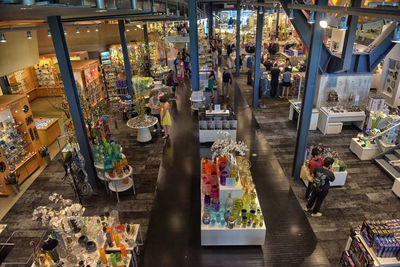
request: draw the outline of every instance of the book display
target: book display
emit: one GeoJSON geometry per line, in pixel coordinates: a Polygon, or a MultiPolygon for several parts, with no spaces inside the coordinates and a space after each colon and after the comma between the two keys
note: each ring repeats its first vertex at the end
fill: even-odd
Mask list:
{"type": "Polygon", "coordinates": [[[39,138],[37,129],[34,122],[32,113],[26,96],[22,95],[4,95],[0,97],[0,105],[2,108],[0,115],[0,147],[1,151],[0,162],[0,195],[10,195],[13,191],[18,192],[19,190],[18,186],[38,168],[45,162],[37,153],[41,145],[39,138]]]}

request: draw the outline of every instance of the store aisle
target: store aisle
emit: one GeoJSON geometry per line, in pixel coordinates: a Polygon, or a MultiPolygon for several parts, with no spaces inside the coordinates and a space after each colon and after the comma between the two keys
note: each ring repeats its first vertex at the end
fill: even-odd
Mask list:
{"type": "Polygon", "coordinates": [[[256,185],[267,228],[265,245],[261,247],[200,247],[200,150],[208,150],[198,144],[197,123],[197,118],[190,115],[189,91],[182,87],[177,91],[178,100],[172,109],[173,123],[173,133],[164,150],[163,158],[159,174],[157,188],[157,194],[150,221],[147,240],[143,257],[143,266],[323,266],[330,266],[323,251],[318,245],[316,239],[304,214],[290,187],[289,183],[271,149],[259,130],[251,111],[241,94],[237,85],[232,94],[231,100],[238,117],[238,139],[244,141],[250,148],[253,178],[256,185]]]}

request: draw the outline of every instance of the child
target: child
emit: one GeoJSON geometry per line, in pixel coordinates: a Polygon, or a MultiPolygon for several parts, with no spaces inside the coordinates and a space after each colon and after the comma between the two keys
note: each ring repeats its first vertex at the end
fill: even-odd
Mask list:
{"type": "MultiPolygon", "coordinates": [[[[323,166],[323,161],[321,158],[321,152],[319,148],[315,147],[314,146],[311,153],[312,157],[309,162],[308,167],[311,175],[313,176],[314,171],[317,166],[323,166]]],[[[312,189],[312,184],[310,181],[306,190],[306,194],[305,196],[307,200],[309,199],[312,189]]]]}

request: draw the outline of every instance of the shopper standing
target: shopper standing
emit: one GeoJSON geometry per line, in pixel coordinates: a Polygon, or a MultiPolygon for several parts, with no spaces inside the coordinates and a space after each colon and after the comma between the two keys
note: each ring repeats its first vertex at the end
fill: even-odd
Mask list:
{"type": "Polygon", "coordinates": [[[215,48],[213,48],[211,49],[212,57],[212,64],[213,70],[216,70],[217,66],[217,52],[215,48]]]}
{"type": "Polygon", "coordinates": [[[188,54],[186,54],[184,63],[185,67],[185,74],[189,76],[190,73],[191,75],[190,64],[190,55],[188,54]]]}
{"type": "Polygon", "coordinates": [[[224,100],[224,101],[229,98],[229,92],[230,86],[228,85],[232,84],[232,80],[233,81],[231,72],[229,70],[228,66],[225,66],[224,69],[223,75],[222,80],[223,78],[222,92],[224,100]]]}
{"type": "Polygon", "coordinates": [[[162,103],[161,112],[161,124],[164,129],[164,135],[163,137],[164,139],[169,138],[170,128],[172,124],[172,123],[169,110],[169,105],[167,96],[163,95],[160,99],[161,105],[162,103]]]}
{"type": "Polygon", "coordinates": [[[324,161],[324,166],[317,166],[314,170],[313,174],[314,174],[313,190],[311,196],[305,209],[303,210],[308,211],[313,208],[311,216],[314,217],[319,217],[323,215],[319,211],[322,203],[328,194],[330,186],[330,182],[332,182],[335,180],[335,176],[333,172],[333,165],[334,161],[331,157],[327,157],[324,161]]]}
{"type": "MultiPolygon", "coordinates": [[[[311,154],[312,158],[309,161],[308,166],[310,174],[312,177],[314,174],[314,170],[319,166],[323,166],[324,163],[322,159],[321,158],[321,152],[318,147],[314,147],[311,152],[311,154]]],[[[308,200],[312,191],[312,182],[309,182],[307,187],[305,196],[306,200],[308,200]]]]}
{"type": "Polygon", "coordinates": [[[274,63],[273,67],[270,72],[271,78],[271,97],[276,97],[278,92],[279,85],[279,81],[280,71],[277,64],[278,63],[274,63]]]}
{"type": "Polygon", "coordinates": [[[180,52],[178,52],[176,56],[176,59],[174,60],[175,72],[176,80],[177,78],[178,72],[177,70],[180,59],[180,52]]]}
{"type": "Polygon", "coordinates": [[[160,115],[161,105],[158,98],[158,94],[157,91],[151,91],[150,93],[149,106],[151,110],[151,115],[157,118],[158,121],[159,122],[154,125],[154,129],[153,132],[156,132],[158,128],[158,125],[156,124],[159,124],[161,130],[161,124],[160,115]]]}
{"type": "Polygon", "coordinates": [[[174,78],[174,74],[173,70],[170,70],[167,77],[166,85],[171,87],[172,89],[173,97],[175,97],[176,85],[177,85],[175,80],[174,78]]]}
{"type": "Polygon", "coordinates": [[[289,97],[289,93],[291,89],[291,75],[290,68],[286,66],[285,71],[282,76],[283,76],[282,81],[282,87],[283,87],[281,99],[285,97],[288,101],[289,97]],[[285,95],[286,92],[286,97],[285,95]]]}

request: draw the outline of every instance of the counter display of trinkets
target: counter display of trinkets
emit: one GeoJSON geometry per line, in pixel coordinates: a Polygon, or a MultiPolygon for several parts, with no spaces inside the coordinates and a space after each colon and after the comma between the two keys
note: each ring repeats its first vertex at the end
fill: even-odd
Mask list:
{"type": "Polygon", "coordinates": [[[87,217],[83,216],[85,209],[80,204],[72,203],[71,200],[65,199],[60,195],[55,193],[48,198],[54,203],[47,206],[41,206],[35,209],[33,213],[33,220],[41,221],[44,226],[49,226],[52,232],[43,245],[37,246],[33,241],[31,244],[33,251],[33,262],[32,266],[51,266],[55,264],[66,266],[129,266],[131,261],[136,266],[134,250],[139,237],[140,243],[143,243],[139,224],[120,224],[118,211],[114,210],[101,216],[95,216],[87,217]]]}
{"type": "MultiPolygon", "coordinates": [[[[263,216],[251,174],[250,169],[251,165],[248,159],[242,156],[233,156],[232,155],[222,156],[212,159],[208,159],[202,158],[201,167],[201,242],[202,246],[217,245],[263,245],[265,240],[266,229],[263,216]]],[[[245,144],[233,142],[235,146],[241,146],[245,144]]],[[[229,149],[230,144],[225,147],[229,149]]]]}

